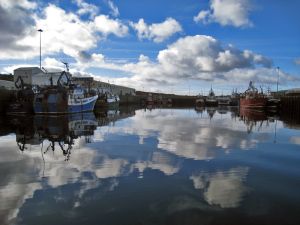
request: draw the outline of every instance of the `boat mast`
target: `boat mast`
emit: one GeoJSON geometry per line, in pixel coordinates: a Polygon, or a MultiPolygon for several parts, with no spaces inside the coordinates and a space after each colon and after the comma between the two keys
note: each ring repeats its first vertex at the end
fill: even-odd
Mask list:
{"type": "Polygon", "coordinates": [[[276,68],[277,72],[277,93],[278,95],[278,91],[279,77],[279,69],[281,68],[278,67],[276,68]]]}
{"type": "Polygon", "coordinates": [[[40,70],[41,68],[41,34],[43,31],[44,30],[40,29],[36,31],[40,32],[40,70]]]}

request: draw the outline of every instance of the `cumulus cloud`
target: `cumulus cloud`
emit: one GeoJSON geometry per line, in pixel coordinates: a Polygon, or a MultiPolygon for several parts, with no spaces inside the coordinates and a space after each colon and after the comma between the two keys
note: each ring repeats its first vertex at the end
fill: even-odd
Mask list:
{"type": "Polygon", "coordinates": [[[35,20],[29,15],[33,12],[31,11],[36,8],[36,3],[31,2],[26,0],[22,0],[14,1],[4,0],[0,2],[0,51],[0,56],[6,53],[2,53],[4,52],[24,51],[32,49],[30,45],[17,42],[24,36],[30,32],[30,26],[35,26],[35,20]]]}
{"type": "MultiPolygon", "coordinates": [[[[54,52],[62,48],[64,52],[72,56],[76,59],[76,63],[72,64],[72,72],[79,74],[87,74],[87,69],[94,68],[106,69],[114,71],[119,71],[125,74],[123,77],[115,78],[114,83],[136,88],[147,87],[153,91],[160,89],[164,91],[170,91],[170,86],[179,85],[189,80],[214,82],[221,84],[240,85],[240,83],[248,84],[249,80],[261,83],[270,84],[274,84],[278,81],[273,68],[271,68],[272,61],[268,58],[248,50],[240,50],[231,45],[227,45],[223,44],[216,39],[210,36],[200,35],[195,36],[188,36],[181,38],[158,53],[156,60],[152,60],[145,55],[141,54],[137,62],[129,62],[125,61],[121,62],[108,59],[101,53],[91,53],[87,48],[79,39],[74,39],[68,43],[66,38],[65,45],[54,44],[54,52]]],[[[280,70],[279,79],[280,84],[284,84],[291,81],[295,81],[296,78],[280,70]]],[[[101,80],[109,80],[112,78],[101,76],[101,80]]],[[[96,44],[91,37],[90,47],[96,44]]],[[[94,74],[95,79],[100,78],[94,74]]],[[[5,71],[10,72],[8,67],[5,71]]],[[[85,34],[89,37],[90,33],[85,34]]],[[[47,41],[50,43],[51,38],[47,41]]]]}
{"type": "Polygon", "coordinates": [[[85,2],[82,0],[74,0],[74,1],[77,5],[79,9],[78,9],[77,13],[80,15],[90,14],[90,18],[94,18],[97,14],[99,10],[100,9],[96,6],[92,4],[85,2]]]}
{"type": "MultiPolygon", "coordinates": [[[[118,20],[111,19],[106,15],[99,15],[90,20],[82,20],[79,14],[71,12],[67,12],[63,9],[55,5],[50,4],[42,10],[40,15],[28,12],[36,5],[28,4],[27,8],[23,8],[19,5],[5,5],[1,2],[0,8],[4,13],[0,13],[1,26],[0,49],[5,51],[0,51],[0,59],[12,59],[33,58],[39,54],[39,35],[36,30],[41,28],[45,31],[42,34],[42,50],[43,54],[50,54],[63,53],[76,59],[80,55],[79,53],[85,52],[97,46],[99,41],[111,34],[122,37],[128,34],[128,27],[118,20]]],[[[85,6],[84,1],[76,1],[83,7],[85,6]]],[[[87,13],[93,13],[90,11],[84,11],[87,13]]]]}
{"type": "MultiPolygon", "coordinates": [[[[271,66],[271,60],[247,50],[242,51],[231,46],[224,46],[216,39],[210,36],[200,35],[195,36],[188,36],[180,39],[171,45],[166,49],[159,52],[158,57],[158,61],[168,70],[172,70],[172,68],[180,66],[179,70],[183,73],[191,67],[196,73],[203,72],[226,72],[236,68],[241,68],[252,67],[257,64],[267,67],[271,66]]],[[[188,72],[191,74],[192,70],[188,72]]]]}
{"type": "Polygon", "coordinates": [[[105,35],[113,34],[119,37],[122,37],[128,34],[128,27],[122,23],[118,20],[114,20],[109,18],[109,16],[105,15],[101,15],[96,17],[94,22],[95,28],[96,30],[101,32],[105,35]]]}
{"type": "MultiPolygon", "coordinates": [[[[117,84],[130,86],[138,89],[144,86],[159,88],[166,91],[167,85],[177,85],[188,80],[216,82],[220,84],[229,83],[235,85],[242,83],[248,84],[249,80],[261,83],[274,84],[278,81],[273,68],[270,68],[272,61],[268,58],[247,50],[241,50],[229,45],[224,45],[213,37],[201,35],[195,36],[188,36],[180,39],[159,52],[156,60],[152,60],[148,57],[142,54],[139,58],[137,62],[115,62],[108,59],[102,54],[98,53],[90,53],[83,51],[79,52],[77,57],[78,61],[72,67],[84,74],[84,70],[91,68],[98,68],[124,72],[124,77],[113,79],[117,84]]],[[[280,85],[295,80],[296,78],[280,70],[279,79],[280,85]]],[[[102,79],[107,80],[111,78],[101,76],[102,79]]]]}
{"type": "Polygon", "coordinates": [[[197,16],[193,17],[195,22],[201,22],[205,24],[214,22],[222,25],[223,26],[228,26],[228,25],[236,27],[247,27],[253,25],[249,18],[249,13],[253,10],[253,6],[251,5],[250,0],[210,0],[210,10],[203,10],[199,12],[197,16]]]}
{"type": "Polygon", "coordinates": [[[115,17],[119,16],[119,14],[120,14],[117,6],[110,0],[108,0],[107,3],[109,7],[111,10],[111,15],[113,15],[115,17]]]}
{"type": "Polygon", "coordinates": [[[34,9],[38,6],[37,5],[36,3],[31,1],[32,0],[13,0],[15,1],[7,0],[1,0],[0,4],[3,8],[10,9],[15,8],[17,6],[24,9],[34,9]]]}
{"type": "Polygon", "coordinates": [[[223,45],[217,40],[211,36],[199,35],[194,36],[189,36],[181,38],[158,53],[156,61],[152,61],[142,54],[137,63],[129,63],[118,65],[107,64],[104,59],[103,64],[93,64],[93,66],[104,68],[109,68],[124,71],[133,76],[118,79],[119,83],[130,84],[136,83],[137,85],[142,86],[150,83],[163,85],[170,84],[177,84],[188,79],[207,81],[237,82],[244,81],[248,84],[249,79],[259,80],[261,79],[265,81],[274,82],[273,78],[268,76],[273,71],[269,68],[272,64],[271,60],[263,56],[247,50],[241,50],[229,45],[223,45]]]}
{"type": "Polygon", "coordinates": [[[93,33],[93,29],[88,23],[81,21],[77,15],[72,13],[68,13],[62,9],[54,5],[50,5],[44,9],[44,17],[36,19],[38,27],[45,28],[42,38],[43,42],[43,51],[49,54],[59,52],[63,52],[68,55],[75,57],[78,51],[82,51],[97,46],[97,40],[93,33]]]}
{"type": "Polygon", "coordinates": [[[175,19],[171,18],[167,18],[164,22],[160,23],[154,23],[150,25],[146,24],[144,21],[144,19],[140,19],[137,23],[131,23],[131,25],[137,32],[139,40],[140,39],[145,39],[152,40],[157,43],[162,42],[170,37],[176,33],[182,31],[182,27],[181,26],[175,19]]]}

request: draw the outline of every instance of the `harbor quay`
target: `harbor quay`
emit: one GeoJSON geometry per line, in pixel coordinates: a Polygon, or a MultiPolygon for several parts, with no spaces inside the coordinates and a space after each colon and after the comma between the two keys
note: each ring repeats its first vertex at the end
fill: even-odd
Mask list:
{"type": "MultiPolygon", "coordinates": [[[[153,106],[178,106],[183,107],[208,106],[240,106],[240,100],[246,94],[234,92],[230,95],[215,96],[212,87],[208,95],[199,95],[195,96],[189,95],[181,95],[162,93],[140,91],[133,88],[123,86],[97,80],[89,76],[72,76],[68,71],[64,74],[68,74],[73,85],[77,85],[83,88],[84,93],[94,91],[107,99],[99,98],[94,106],[97,108],[108,107],[114,105],[136,105],[145,106],[149,105],[153,106]]],[[[28,90],[31,89],[35,92],[40,88],[53,86],[56,90],[60,81],[61,83],[63,72],[49,72],[44,69],[36,67],[22,67],[14,70],[14,74],[0,74],[0,109],[1,113],[7,113],[10,105],[17,101],[20,96],[24,97],[29,105],[33,104],[34,99],[28,90]]],[[[271,93],[268,96],[272,96],[272,100],[276,99],[276,107],[273,105],[260,108],[262,110],[290,111],[299,112],[300,98],[300,89],[283,90],[271,93]]],[[[29,110],[27,113],[34,112],[29,110]]],[[[250,90],[255,87],[250,87],[250,90]]]]}

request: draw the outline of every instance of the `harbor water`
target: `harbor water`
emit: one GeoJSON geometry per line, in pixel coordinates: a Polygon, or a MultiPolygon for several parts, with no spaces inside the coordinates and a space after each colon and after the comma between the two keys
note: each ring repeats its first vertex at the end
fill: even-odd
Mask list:
{"type": "Polygon", "coordinates": [[[298,118],[257,111],[241,111],[237,108],[228,108],[202,108],[192,109],[173,108],[139,109],[123,108],[100,112],[47,117],[48,116],[0,116],[0,224],[44,225],[51,224],[103,224],[107,225],[136,224],[159,225],[166,224],[191,225],[196,224],[207,225],[262,224],[300,225],[300,123],[298,118]]]}

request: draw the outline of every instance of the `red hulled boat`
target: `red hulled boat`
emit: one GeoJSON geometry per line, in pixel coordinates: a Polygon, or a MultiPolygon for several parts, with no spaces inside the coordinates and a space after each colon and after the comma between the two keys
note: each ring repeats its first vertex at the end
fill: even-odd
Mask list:
{"type": "Polygon", "coordinates": [[[253,81],[250,81],[248,89],[245,92],[240,98],[240,107],[247,108],[262,108],[266,107],[267,103],[267,97],[262,93],[264,92],[258,92],[257,88],[255,88],[252,82],[253,81]]]}

